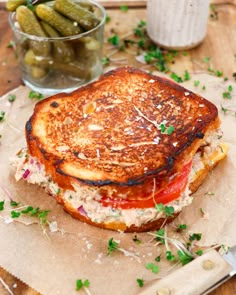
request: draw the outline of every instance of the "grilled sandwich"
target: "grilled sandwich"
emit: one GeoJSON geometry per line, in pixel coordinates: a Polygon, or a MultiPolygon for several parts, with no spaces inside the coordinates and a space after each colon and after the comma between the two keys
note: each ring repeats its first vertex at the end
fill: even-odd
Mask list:
{"type": "Polygon", "coordinates": [[[63,93],[52,96],[37,103],[33,113],[26,124],[25,130],[27,147],[18,152],[15,162],[17,167],[16,180],[24,179],[30,183],[37,183],[42,187],[75,218],[98,227],[129,232],[139,232],[157,229],[174,219],[184,208],[192,202],[193,194],[202,183],[208,174],[227,154],[228,146],[221,141],[222,134],[216,106],[209,101],[171,81],[131,67],[121,67],[106,73],[97,80],[69,94],[63,93]]]}

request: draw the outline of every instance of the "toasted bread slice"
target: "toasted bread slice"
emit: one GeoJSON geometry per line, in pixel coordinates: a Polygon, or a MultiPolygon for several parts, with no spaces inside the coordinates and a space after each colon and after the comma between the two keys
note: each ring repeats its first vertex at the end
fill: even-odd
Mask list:
{"type": "Polygon", "coordinates": [[[63,188],[72,188],[71,181],[75,179],[88,185],[103,186],[114,185],[120,187],[138,185],[153,177],[166,178],[180,170],[185,163],[191,160],[207,134],[219,127],[220,123],[216,106],[202,97],[169,80],[129,67],[122,67],[104,74],[100,79],[69,94],[62,93],[46,99],[36,104],[34,112],[26,125],[26,134],[28,149],[31,156],[38,158],[41,163],[45,165],[46,172],[63,188]]]}

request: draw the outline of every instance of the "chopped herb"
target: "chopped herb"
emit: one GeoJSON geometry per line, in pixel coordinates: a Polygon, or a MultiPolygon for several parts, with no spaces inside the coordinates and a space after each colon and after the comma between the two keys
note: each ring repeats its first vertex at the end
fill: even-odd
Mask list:
{"type": "Polygon", "coordinates": [[[16,218],[20,217],[21,213],[17,211],[11,211],[11,216],[12,218],[16,218]]]}
{"type": "Polygon", "coordinates": [[[148,51],[147,51],[144,57],[145,61],[149,64],[153,63],[157,68],[159,71],[163,72],[168,71],[167,65],[163,52],[157,47],[155,47],[148,51]]]}
{"type": "Polygon", "coordinates": [[[206,86],[204,84],[202,87],[202,90],[206,90],[206,86]]]}
{"type": "Polygon", "coordinates": [[[172,72],[170,76],[172,79],[178,83],[182,83],[183,81],[182,77],[178,76],[175,72],[172,72]]]}
{"type": "Polygon", "coordinates": [[[179,250],[178,249],[177,253],[179,257],[179,259],[183,266],[184,265],[185,265],[192,261],[194,259],[192,255],[183,251],[179,250]]]}
{"type": "Polygon", "coordinates": [[[166,251],[166,259],[172,262],[175,261],[176,258],[175,257],[172,253],[171,251],[166,251]]]}
{"type": "Polygon", "coordinates": [[[203,254],[203,250],[200,249],[196,251],[195,254],[199,256],[201,256],[203,254]]]}
{"type": "Polygon", "coordinates": [[[15,42],[12,40],[8,43],[7,48],[15,48],[15,42]]]}
{"type": "Polygon", "coordinates": [[[22,214],[26,214],[32,211],[33,211],[33,207],[32,206],[28,206],[26,209],[22,210],[21,211],[22,214]]]}
{"type": "Polygon", "coordinates": [[[33,11],[34,11],[34,7],[32,3],[32,0],[27,0],[26,3],[28,4],[26,4],[29,9],[33,11]]]}
{"type": "Polygon", "coordinates": [[[15,201],[10,201],[10,205],[13,207],[17,207],[20,203],[15,201]]]}
{"type": "Polygon", "coordinates": [[[214,4],[210,4],[210,9],[211,13],[210,14],[210,18],[213,20],[217,20],[218,18],[218,13],[216,9],[216,6],[214,4]]]}
{"type": "Polygon", "coordinates": [[[231,93],[228,91],[224,92],[223,91],[222,95],[224,99],[231,99],[232,97],[231,93]]]}
{"type": "Polygon", "coordinates": [[[107,23],[109,23],[111,19],[111,17],[107,15],[105,21],[107,23]]]}
{"type": "Polygon", "coordinates": [[[233,91],[233,89],[232,85],[229,85],[228,87],[228,91],[231,92],[233,91]]]}
{"type": "Polygon", "coordinates": [[[139,240],[136,234],[133,239],[133,241],[137,244],[141,244],[142,243],[140,239],[139,240]]]}
{"type": "Polygon", "coordinates": [[[2,201],[0,201],[0,211],[3,211],[4,210],[4,206],[5,202],[4,200],[2,201]]]}
{"type": "Polygon", "coordinates": [[[110,63],[110,59],[108,57],[104,57],[103,59],[102,57],[102,64],[105,65],[109,65],[110,63]]]}
{"type": "Polygon", "coordinates": [[[223,72],[218,70],[216,70],[215,73],[217,77],[222,77],[223,76],[223,72]]]}
{"type": "Polygon", "coordinates": [[[190,234],[189,240],[192,241],[196,240],[199,241],[201,240],[202,234],[200,233],[195,233],[191,235],[190,234]]]}
{"type": "Polygon", "coordinates": [[[48,212],[49,214],[50,210],[42,210],[44,211],[41,211],[38,213],[38,217],[41,223],[42,224],[43,224],[47,223],[48,219],[47,221],[48,212]]]}
{"type": "Polygon", "coordinates": [[[172,126],[167,127],[167,130],[166,131],[168,135],[171,135],[174,131],[175,130],[174,126],[170,125],[172,126]]]}
{"type": "Polygon", "coordinates": [[[146,268],[150,270],[154,273],[158,273],[159,271],[159,267],[153,263],[147,263],[146,266],[146,268]]]}
{"type": "Polygon", "coordinates": [[[107,255],[109,255],[114,251],[118,250],[119,249],[118,245],[119,247],[119,243],[113,240],[113,238],[111,238],[110,240],[109,238],[108,244],[107,255]]]}
{"type": "Polygon", "coordinates": [[[77,279],[79,280],[76,280],[76,290],[78,291],[82,289],[83,288],[88,288],[90,285],[90,283],[88,279],[87,279],[83,281],[81,279],[77,279]]]}
{"type": "Polygon", "coordinates": [[[123,5],[121,6],[120,7],[121,11],[126,12],[128,11],[128,6],[127,5],[123,5]]]}
{"type": "Polygon", "coordinates": [[[197,87],[199,86],[200,82],[199,80],[194,80],[194,86],[197,87]]]}
{"type": "Polygon", "coordinates": [[[164,206],[161,202],[160,204],[156,204],[155,207],[158,212],[163,212],[168,216],[173,216],[174,211],[174,207],[170,206],[164,206]]]}
{"type": "Polygon", "coordinates": [[[155,260],[156,262],[160,262],[161,258],[161,255],[160,255],[156,257],[155,260]]]}
{"type": "Polygon", "coordinates": [[[139,286],[139,287],[143,287],[144,285],[144,280],[139,278],[136,279],[138,280],[136,280],[139,286]]]}
{"type": "Polygon", "coordinates": [[[120,44],[120,40],[119,36],[115,34],[116,35],[111,36],[113,37],[108,38],[108,40],[111,44],[115,46],[119,46],[120,44]]]}
{"type": "Polygon", "coordinates": [[[29,92],[29,96],[27,96],[31,99],[39,99],[39,100],[44,98],[43,94],[42,94],[38,92],[36,92],[32,90],[32,91],[29,92]]]}
{"type": "Polygon", "coordinates": [[[8,97],[8,101],[10,102],[14,102],[16,98],[16,95],[14,94],[10,94],[8,97]]]}
{"type": "Polygon", "coordinates": [[[155,234],[156,235],[155,239],[163,244],[165,244],[165,240],[164,237],[165,233],[165,229],[163,228],[158,230],[157,230],[155,234]]]}
{"type": "Polygon", "coordinates": [[[4,121],[5,117],[5,112],[3,111],[1,111],[0,116],[0,122],[4,121]]]}
{"type": "Polygon", "coordinates": [[[185,224],[179,224],[177,227],[177,231],[179,232],[183,230],[187,229],[187,225],[185,224]]]}
{"type": "Polygon", "coordinates": [[[189,81],[190,79],[191,78],[189,73],[188,70],[185,70],[184,75],[184,81],[189,81]]]}
{"type": "Polygon", "coordinates": [[[204,58],[203,59],[204,64],[205,63],[209,63],[210,59],[210,57],[206,57],[204,58]]]}

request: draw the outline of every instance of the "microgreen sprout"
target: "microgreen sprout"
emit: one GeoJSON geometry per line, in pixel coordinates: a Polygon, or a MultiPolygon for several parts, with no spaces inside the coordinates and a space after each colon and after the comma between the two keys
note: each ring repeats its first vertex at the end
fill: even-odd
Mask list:
{"type": "Polygon", "coordinates": [[[79,291],[83,289],[87,294],[92,294],[89,291],[88,287],[90,286],[90,281],[87,279],[84,280],[84,281],[81,279],[77,279],[76,282],[76,291],[79,291]]]}
{"type": "Polygon", "coordinates": [[[158,204],[156,204],[155,207],[158,212],[162,212],[166,214],[166,216],[170,217],[173,216],[174,211],[174,207],[170,206],[164,206],[164,204],[160,203],[158,204]]]}
{"type": "Polygon", "coordinates": [[[120,10],[124,12],[127,12],[128,10],[128,6],[126,5],[122,5],[121,7],[120,5],[120,10]]]}
{"type": "Polygon", "coordinates": [[[117,242],[112,238],[110,238],[108,242],[107,255],[109,255],[113,252],[119,250],[119,243],[117,242]]]}
{"type": "Polygon", "coordinates": [[[40,93],[32,90],[31,92],[30,90],[28,97],[31,99],[39,99],[40,100],[44,98],[43,94],[40,93]]]}
{"type": "Polygon", "coordinates": [[[136,259],[139,263],[140,261],[139,257],[135,254],[124,249],[120,247],[119,246],[120,241],[119,243],[119,241],[115,241],[113,238],[113,237],[108,240],[107,251],[107,255],[110,256],[112,252],[116,251],[120,251],[121,252],[126,256],[130,256],[136,259]]]}
{"type": "Polygon", "coordinates": [[[0,122],[4,121],[5,117],[5,113],[6,112],[2,111],[0,113],[0,122]]]}
{"type": "Polygon", "coordinates": [[[4,209],[5,201],[3,200],[4,201],[0,201],[0,211],[3,211],[4,209]]]}
{"type": "Polygon", "coordinates": [[[139,286],[139,287],[143,287],[144,285],[144,280],[139,278],[136,279],[138,280],[136,280],[139,286]]]}
{"type": "Polygon", "coordinates": [[[8,97],[8,101],[10,102],[14,102],[16,98],[16,95],[14,94],[10,94],[8,97]]]}
{"type": "Polygon", "coordinates": [[[159,271],[159,266],[154,264],[155,263],[149,262],[151,263],[147,263],[146,266],[147,269],[152,271],[154,273],[158,273],[159,271]]]}

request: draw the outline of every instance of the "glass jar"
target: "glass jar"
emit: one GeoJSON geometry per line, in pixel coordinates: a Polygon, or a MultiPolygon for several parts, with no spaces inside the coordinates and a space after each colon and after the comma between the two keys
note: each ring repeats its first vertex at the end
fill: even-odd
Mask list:
{"type": "Polygon", "coordinates": [[[33,90],[46,95],[51,95],[62,92],[71,92],[80,86],[88,83],[97,78],[103,71],[102,56],[104,37],[105,9],[96,2],[88,1],[94,8],[93,12],[100,21],[94,28],[79,34],[63,37],[40,37],[22,32],[16,17],[16,12],[10,13],[9,20],[13,32],[16,49],[16,53],[20,68],[23,82],[27,86],[33,90]]]}

